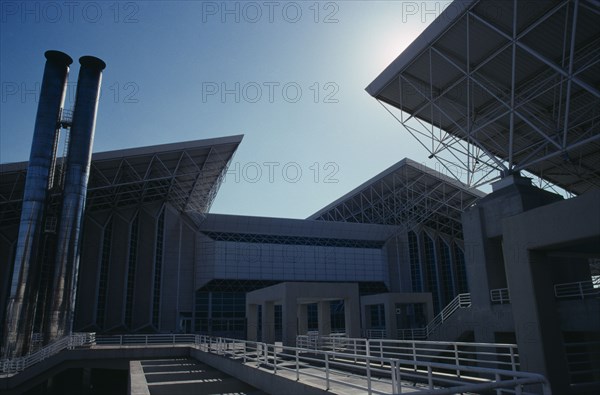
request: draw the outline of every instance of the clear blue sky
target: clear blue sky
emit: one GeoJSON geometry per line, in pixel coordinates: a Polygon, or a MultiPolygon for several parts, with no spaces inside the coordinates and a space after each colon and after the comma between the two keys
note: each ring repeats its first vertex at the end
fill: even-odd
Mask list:
{"type": "Polygon", "coordinates": [[[363,90],[435,17],[449,2],[351,1],[325,2],[202,2],[198,1],[162,2],[84,2],[2,1],[0,19],[0,77],[2,85],[0,116],[0,163],[28,160],[46,49],[63,50],[76,60],[71,69],[67,106],[72,106],[80,55],[95,55],[106,62],[94,147],[94,152],[238,134],[245,135],[211,211],[221,213],[299,218],[306,217],[406,156],[433,167],[425,152],[378,103],[363,90]]]}

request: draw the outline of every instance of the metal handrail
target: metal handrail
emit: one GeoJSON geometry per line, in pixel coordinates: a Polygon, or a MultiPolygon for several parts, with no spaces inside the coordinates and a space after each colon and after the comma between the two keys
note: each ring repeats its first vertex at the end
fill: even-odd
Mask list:
{"type": "MultiPolygon", "coordinates": [[[[511,370],[461,365],[403,358],[353,352],[349,347],[361,348],[357,341],[367,339],[355,339],[339,336],[321,337],[325,344],[329,341],[337,351],[333,351],[276,345],[244,340],[196,335],[124,335],[126,336],[99,337],[97,341],[105,347],[143,347],[154,344],[167,344],[193,346],[199,350],[239,360],[247,365],[271,370],[273,374],[283,371],[292,372],[298,381],[319,379],[324,381],[325,388],[330,389],[334,385],[361,390],[369,394],[402,393],[402,381],[417,382],[427,383],[428,388],[436,393],[476,392],[492,389],[512,389],[523,394],[522,385],[541,384],[543,393],[550,394],[549,386],[544,376],[511,370]],[[346,379],[351,371],[353,376],[365,379],[365,384],[361,385],[346,379]],[[448,376],[447,371],[457,372],[455,377],[448,376]],[[445,390],[439,386],[444,386],[453,385],[445,390]]],[[[427,342],[443,344],[469,345],[473,347],[492,346],[492,344],[481,343],[427,342]]],[[[469,358],[461,358],[461,362],[469,363],[469,358]]],[[[375,343],[366,349],[378,348],[375,343]]],[[[506,346],[493,343],[493,347],[506,346]]],[[[479,354],[486,355],[485,349],[479,354]]],[[[372,343],[378,340],[367,340],[372,343]]],[[[311,336],[303,335],[307,339],[311,336]]]]}
{"type": "Polygon", "coordinates": [[[514,371],[519,369],[520,361],[517,344],[511,344],[462,342],[428,341],[381,339],[349,338],[342,339],[326,337],[321,337],[317,346],[303,335],[299,335],[295,345],[300,348],[313,349],[328,351],[340,351],[355,354],[408,359],[415,361],[426,361],[450,363],[457,365],[473,365],[484,367],[507,369],[514,371]]]}
{"type": "Polygon", "coordinates": [[[596,297],[600,296],[600,286],[592,280],[587,281],[573,282],[567,283],[555,284],[554,289],[556,298],[577,298],[584,299],[590,297],[596,297]]]}
{"type": "Polygon", "coordinates": [[[490,292],[490,299],[492,303],[500,303],[498,304],[510,303],[510,296],[509,289],[507,288],[499,288],[497,289],[491,289],[490,292]]]}
{"type": "Polygon", "coordinates": [[[0,360],[0,373],[7,374],[18,373],[40,362],[53,356],[66,349],[72,349],[93,344],[95,341],[95,333],[74,333],[64,337],[30,354],[20,357],[9,359],[0,360]]]}
{"type": "MultiPolygon", "coordinates": [[[[281,371],[294,372],[297,381],[308,377],[312,382],[316,378],[323,381],[327,389],[331,389],[333,385],[361,390],[369,394],[401,393],[403,386],[417,382],[426,383],[428,389],[440,394],[462,392],[475,392],[497,389],[511,389],[524,395],[522,385],[541,385],[543,394],[550,395],[549,383],[542,375],[516,371],[418,360],[348,352],[317,350],[311,350],[237,339],[219,338],[197,335],[132,335],[87,337],[84,334],[78,338],[71,335],[57,342],[67,343],[67,348],[89,345],[88,341],[95,341],[96,346],[101,348],[144,347],[155,345],[167,345],[192,347],[204,352],[212,353],[237,360],[247,365],[271,370],[274,375],[281,371]],[[347,379],[349,374],[365,380],[358,383],[347,379]],[[455,371],[457,376],[448,376],[448,371],[455,371]]],[[[350,343],[357,340],[333,335],[334,341],[350,343]]],[[[458,344],[470,344],[479,348],[483,343],[453,343],[458,344]]]]}
{"type": "Polygon", "coordinates": [[[427,338],[432,333],[446,320],[457,310],[460,308],[467,308],[471,307],[471,297],[470,293],[458,294],[430,323],[426,324],[426,328],[427,338]]]}
{"type": "Polygon", "coordinates": [[[441,325],[460,308],[471,308],[471,297],[470,293],[464,293],[458,295],[437,315],[423,328],[418,328],[398,329],[398,335],[402,340],[408,337],[411,339],[426,339],[441,325]],[[415,333],[418,337],[414,337],[415,333]]]}

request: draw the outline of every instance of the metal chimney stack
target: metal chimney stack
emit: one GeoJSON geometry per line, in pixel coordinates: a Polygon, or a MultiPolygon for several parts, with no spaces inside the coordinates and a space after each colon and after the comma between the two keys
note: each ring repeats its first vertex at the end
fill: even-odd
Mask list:
{"type": "Polygon", "coordinates": [[[54,276],[52,286],[52,298],[48,324],[46,325],[47,337],[46,341],[52,341],[71,332],[75,303],[77,277],[79,261],[80,239],[91,160],[92,150],[102,75],[102,71],[106,65],[102,60],[91,56],[84,56],[79,59],[81,66],[78,79],[74,112],[70,134],[61,213],[57,237],[57,247],[54,276]]]}
{"type": "Polygon", "coordinates": [[[27,351],[31,333],[30,329],[35,311],[35,302],[37,298],[37,281],[40,274],[40,267],[38,263],[40,259],[44,216],[48,197],[49,181],[56,155],[56,142],[60,125],[60,115],[65,99],[69,66],[73,60],[67,55],[58,51],[46,51],[46,61],[40,95],[24,192],[18,237],[4,331],[4,356],[13,356],[20,355],[27,351]]]}
{"type": "Polygon", "coordinates": [[[45,342],[50,342],[71,332],[73,318],[79,257],[79,245],[89,174],[93,141],[102,74],[105,64],[102,60],[89,56],[81,57],[74,113],[72,123],[61,122],[69,69],[72,59],[66,54],[56,51],[46,51],[46,61],[25,185],[18,238],[2,340],[2,358],[17,357],[28,353],[35,322],[40,322],[42,332],[46,335],[45,342]],[[64,186],[61,192],[59,183],[53,181],[61,125],[71,128],[67,154],[64,186]],[[58,232],[54,238],[44,234],[46,214],[58,206],[58,232]],[[50,240],[54,254],[44,257],[45,246],[50,240]],[[50,190],[53,194],[52,201],[58,196],[58,203],[50,203],[50,190]],[[44,280],[47,275],[51,276],[49,280],[44,280]]]}

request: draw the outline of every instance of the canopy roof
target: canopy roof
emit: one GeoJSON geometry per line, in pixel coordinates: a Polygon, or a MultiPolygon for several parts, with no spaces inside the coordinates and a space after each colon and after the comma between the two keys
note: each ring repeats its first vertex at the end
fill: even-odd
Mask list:
{"type": "Polygon", "coordinates": [[[410,229],[420,226],[424,226],[452,236],[462,238],[461,213],[468,207],[485,194],[412,160],[405,158],[346,194],[311,216],[307,219],[318,220],[367,223],[402,226],[410,229]]]}
{"type": "MultiPolygon", "coordinates": [[[[93,154],[87,193],[86,210],[98,210],[157,201],[167,201],[182,212],[207,213],[219,188],[223,176],[243,136],[233,136],[160,145],[111,151],[93,154]]],[[[19,220],[28,161],[18,163],[0,164],[0,226],[18,222],[19,220]]]]}
{"type": "Polygon", "coordinates": [[[395,60],[366,88],[367,92],[380,101],[389,110],[402,110],[398,119],[409,132],[420,140],[431,155],[439,159],[446,154],[472,171],[483,163],[506,174],[524,170],[576,194],[600,187],[600,4],[593,0],[496,1],[456,0],[395,60]]]}

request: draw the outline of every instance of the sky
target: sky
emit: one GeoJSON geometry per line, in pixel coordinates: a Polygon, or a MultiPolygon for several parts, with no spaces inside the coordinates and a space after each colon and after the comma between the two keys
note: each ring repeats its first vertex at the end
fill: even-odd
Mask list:
{"type": "Polygon", "coordinates": [[[73,107],[79,56],[93,55],[106,61],[94,141],[94,152],[241,134],[245,134],[210,212],[216,213],[295,218],[307,217],[405,157],[435,168],[427,153],[364,88],[421,33],[450,2],[444,1],[288,1],[120,1],[1,1],[0,20],[0,163],[28,161],[46,49],[65,51],[75,60],[70,73],[65,107],[73,107]]]}

